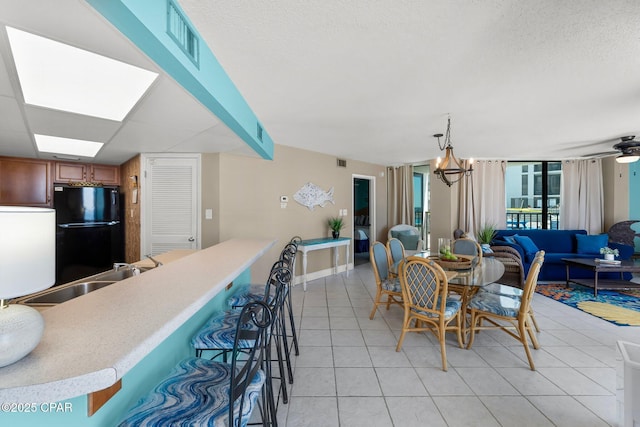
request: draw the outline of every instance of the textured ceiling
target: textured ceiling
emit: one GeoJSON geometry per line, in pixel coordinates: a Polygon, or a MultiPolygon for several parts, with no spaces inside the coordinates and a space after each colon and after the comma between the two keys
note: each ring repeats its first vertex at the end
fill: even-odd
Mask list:
{"type": "Polygon", "coordinates": [[[276,143],[382,164],[422,162],[440,155],[433,133],[444,133],[448,114],[452,117],[452,142],[458,157],[525,159],[560,159],[608,151],[621,135],[640,135],[640,0],[579,1],[453,0],[304,1],[280,0],[261,1],[249,0],[220,1],[179,0],[184,9],[276,143]]]}
{"type": "MultiPolygon", "coordinates": [[[[178,0],[276,144],[298,147],[341,157],[388,165],[423,162],[441,154],[432,135],[445,132],[448,113],[452,120],[452,141],[458,157],[537,160],[570,158],[606,151],[623,135],[640,135],[640,0],[372,0],[368,1],[334,0],[299,1],[291,0],[178,0]]],[[[88,138],[107,143],[94,161],[119,164],[139,152],[226,152],[255,155],[249,147],[82,0],[0,0],[0,155],[51,157],[37,152],[31,135],[34,131],[76,138],[88,138]],[[123,122],[114,122],[24,105],[4,26],[9,25],[161,73],[157,82],[123,122]]]]}

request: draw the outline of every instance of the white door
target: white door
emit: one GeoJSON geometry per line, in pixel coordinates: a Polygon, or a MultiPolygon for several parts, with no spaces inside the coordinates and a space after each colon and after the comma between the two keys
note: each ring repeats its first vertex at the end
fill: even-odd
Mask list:
{"type": "Polygon", "coordinates": [[[142,239],[141,244],[142,254],[148,254],[155,255],[175,249],[200,249],[199,199],[200,177],[200,155],[184,155],[174,154],[167,156],[151,154],[143,156],[142,161],[144,166],[142,191],[143,195],[142,214],[142,239]]]}

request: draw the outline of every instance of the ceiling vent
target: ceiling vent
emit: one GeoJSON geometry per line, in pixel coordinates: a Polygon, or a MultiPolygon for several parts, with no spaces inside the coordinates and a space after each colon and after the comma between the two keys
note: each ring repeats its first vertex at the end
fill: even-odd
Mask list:
{"type": "Polygon", "coordinates": [[[340,167],[347,167],[347,161],[344,159],[337,159],[337,166],[340,167]]]}
{"type": "Polygon", "coordinates": [[[173,1],[169,0],[167,4],[167,32],[181,49],[198,68],[199,66],[199,39],[195,32],[190,26],[181,11],[173,1]]]}
{"type": "Polygon", "coordinates": [[[258,122],[257,127],[257,139],[261,142],[263,142],[263,128],[258,122]]]}

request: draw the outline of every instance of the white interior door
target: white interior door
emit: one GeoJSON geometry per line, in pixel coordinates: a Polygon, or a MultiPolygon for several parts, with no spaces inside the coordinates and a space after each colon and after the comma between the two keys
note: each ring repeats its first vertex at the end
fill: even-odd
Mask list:
{"type": "Polygon", "coordinates": [[[183,155],[174,154],[169,156],[157,155],[147,155],[143,157],[144,171],[143,175],[142,234],[141,244],[142,254],[148,254],[155,255],[175,249],[200,249],[199,199],[200,177],[200,155],[183,155]]]}

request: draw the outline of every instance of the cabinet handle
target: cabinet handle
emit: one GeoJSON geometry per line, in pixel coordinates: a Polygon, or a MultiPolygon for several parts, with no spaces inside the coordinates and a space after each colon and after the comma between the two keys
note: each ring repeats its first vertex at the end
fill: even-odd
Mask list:
{"type": "Polygon", "coordinates": [[[192,242],[196,240],[192,237],[191,237],[187,240],[190,242],[192,242]]]}

